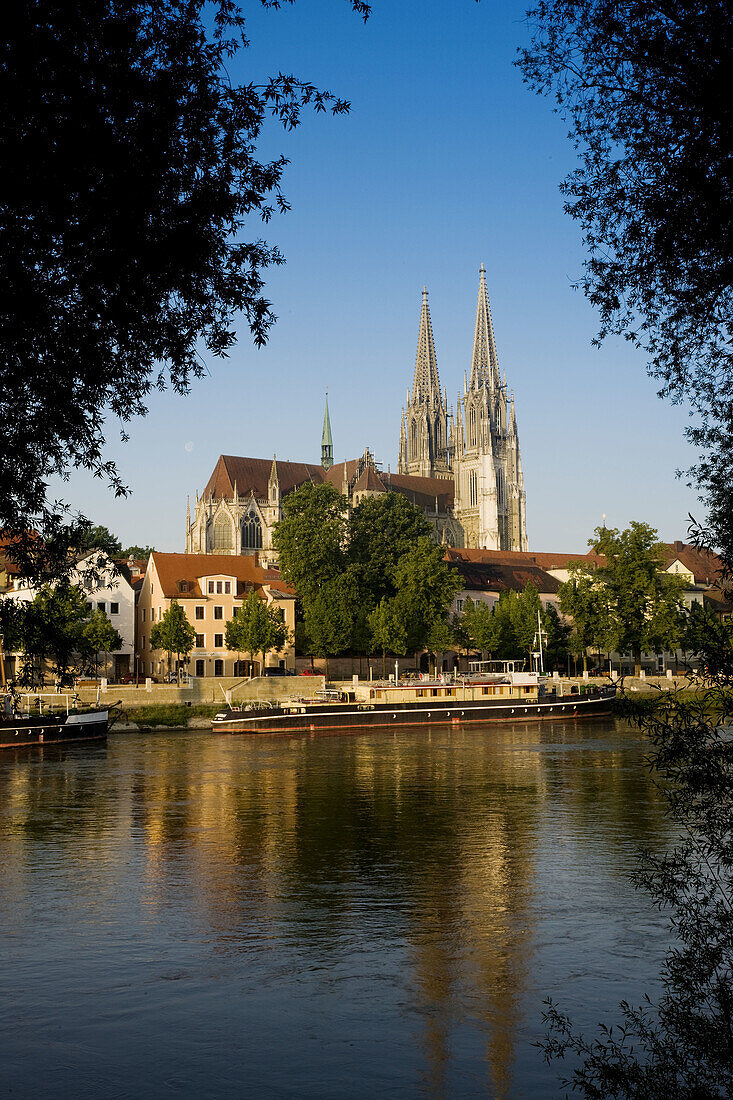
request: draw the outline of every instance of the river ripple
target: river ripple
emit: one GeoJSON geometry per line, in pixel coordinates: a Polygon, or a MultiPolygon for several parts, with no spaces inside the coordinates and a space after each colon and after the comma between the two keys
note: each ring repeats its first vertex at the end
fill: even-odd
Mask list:
{"type": "Polygon", "coordinates": [[[106,746],[79,746],[0,755],[0,929],[0,1095],[18,1097],[555,1097],[564,1093],[532,1044],[542,1032],[542,999],[550,993],[586,1028],[617,1015],[616,1003],[653,991],[666,940],[663,920],[625,878],[640,844],[660,848],[668,842],[660,801],[643,766],[644,747],[632,730],[611,720],[446,730],[389,730],[353,735],[245,739],[176,732],[166,735],[111,735],[106,746]]]}

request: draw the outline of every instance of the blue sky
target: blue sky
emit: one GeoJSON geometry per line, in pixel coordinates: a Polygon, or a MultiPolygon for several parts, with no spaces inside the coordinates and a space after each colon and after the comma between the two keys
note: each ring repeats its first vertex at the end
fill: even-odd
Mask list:
{"type": "Polygon", "coordinates": [[[428,286],[440,376],[452,404],[470,363],[480,264],[485,263],[499,357],[515,396],[527,494],[527,533],[532,550],[582,550],[604,512],[610,527],[645,519],[666,539],[686,538],[687,513],[702,514],[697,498],[674,473],[695,460],[683,437],[687,413],[659,400],[640,355],[621,341],[609,341],[600,351],[590,346],[597,324],[594,312],[572,283],[583,271],[579,227],[565,215],[558,184],[575,163],[565,126],[546,101],[526,90],[512,61],[527,38],[523,3],[467,0],[374,0],[373,16],[365,26],[343,0],[299,0],[294,6],[268,12],[253,4],[247,20],[251,46],[229,67],[233,79],[260,81],[276,71],[291,72],[352,101],[349,116],[305,115],[302,127],[287,135],[273,123],[262,137],[261,156],[288,155],[284,189],[293,209],[264,227],[253,222],[249,233],[279,244],[288,264],[269,273],[266,287],[279,319],[265,349],[255,349],[242,323],[237,346],[227,361],[208,359],[210,376],[195,383],[189,397],[154,394],[147,419],[133,423],[130,443],[116,445],[117,425],[108,420],[109,448],[133,494],[120,502],[99,482],[81,474],[51,491],[115,532],[126,543],[152,543],[162,550],[183,551],[186,497],[202,490],[220,453],[319,462],[324,393],[328,386],[336,461],[358,455],[369,445],[384,468],[396,466],[400,411],[413,374],[422,285],[428,286]]]}

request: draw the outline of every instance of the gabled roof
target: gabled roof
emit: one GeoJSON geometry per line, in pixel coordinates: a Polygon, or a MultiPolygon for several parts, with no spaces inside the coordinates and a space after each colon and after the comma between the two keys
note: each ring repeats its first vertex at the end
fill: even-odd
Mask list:
{"type": "Polygon", "coordinates": [[[353,492],[362,491],[367,491],[385,493],[387,490],[386,486],[377,471],[371,466],[367,466],[360,474],[354,486],[353,492]]]}
{"type": "Polygon", "coordinates": [[[509,564],[498,562],[491,563],[455,560],[451,559],[451,563],[455,566],[467,590],[484,592],[523,591],[527,584],[531,583],[539,593],[545,595],[557,593],[561,582],[538,566],[530,563],[521,563],[509,564]]]}
{"type": "Polygon", "coordinates": [[[565,569],[570,563],[578,561],[586,564],[589,569],[598,568],[605,563],[604,557],[591,551],[585,554],[521,551],[505,551],[480,549],[448,548],[446,557],[455,564],[461,561],[490,564],[504,564],[512,566],[533,565],[539,566],[542,570],[565,569]]]}
{"type": "Polygon", "coordinates": [[[389,474],[384,478],[387,489],[399,493],[417,505],[430,511],[434,511],[438,498],[438,511],[444,511],[453,506],[455,491],[453,478],[445,479],[431,478],[400,474],[389,474]]]}
{"type": "MultiPolygon", "coordinates": [[[[249,496],[252,491],[257,499],[267,498],[270,475],[272,467],[272,459],[262,459],[221,455],[202,495],[205,500],[210,494],[216,499],[231,499],[234,494],[235,482],[240,496],[249,496]]],[[[321,465],[289,462],[277,460],[277,472],[281,495],[285,495],[301,485],[309,481],[319,484],[324,481],[325,473],[321,465]]]]}
{"type": "Polygon", "coordinates": [[[679,560],[685,569],[692,573],[696,584],[713,585],[721,580],[722,560],[715,554],[678,541],[669,544],[663,544],[664,548],[665,565],[667,569],[675,560],[679,560]]]}
{"type": "Polygon", "coordinates": [[[236,594],[241,595],[250,588],[273,584],[281,591],[292,596],[293,591],[282,579],[278,570],[264,568],[258,565],[253,555],[212,555],[165,553],[155,552],[151,555],[165,598],[199,598],[204,596],[199,583],[200,579],[206,577],[216,577],[233,578],[236,582],[236,594]],[[184,582],[189,586],[187,592],[181,592],[180,583],[184,582]]]}

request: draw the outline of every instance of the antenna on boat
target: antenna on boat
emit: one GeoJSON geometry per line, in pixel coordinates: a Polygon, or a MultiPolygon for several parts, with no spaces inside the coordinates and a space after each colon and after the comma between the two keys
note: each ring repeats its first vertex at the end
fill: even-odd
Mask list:
{"type": "Polygon", "coordinates": [[[547,632],[542,629],[540,611],[538,608],[537,615],[538,626],[533,639],[533,645],[538,648],[534,651],[532,655],[537,661],[539,666],[538,671],[544,675],[543,648],[543,637],[547,641],[547,632]]]}

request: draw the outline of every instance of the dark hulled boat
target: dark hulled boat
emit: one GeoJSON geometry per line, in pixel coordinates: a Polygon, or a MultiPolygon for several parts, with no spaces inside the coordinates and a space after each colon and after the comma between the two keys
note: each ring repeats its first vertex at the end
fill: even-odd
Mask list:
{"type": "Polygon", "coordinates": [[[67,695],[40,695],[26,696],[27,704],[23,705],[14,694],[9,692],[3,698],[0,719],[0,749],[39,745],[45,745],[105,739],[108,731],[109,713],[107,709],[77,709],[67,695]],[[43,702],[50,698],[50,704],[43,702]]]}
{"type": "Polygon", "coordinates": [[[616,693],[615,685],[588,688],[582,692],[576,684],[565,692],[563,683],[551,681],[539,674],[508,672],[493,676],[444,682],[440,680],[364,685],[362,690],[317,692],[312,700],[291,700],[281,705],[252,710],[230,707],[218,713],[212,723],[212,732],[234,734],[286,733],[393,726],[529,721],[609,716],[616,693]]]}

